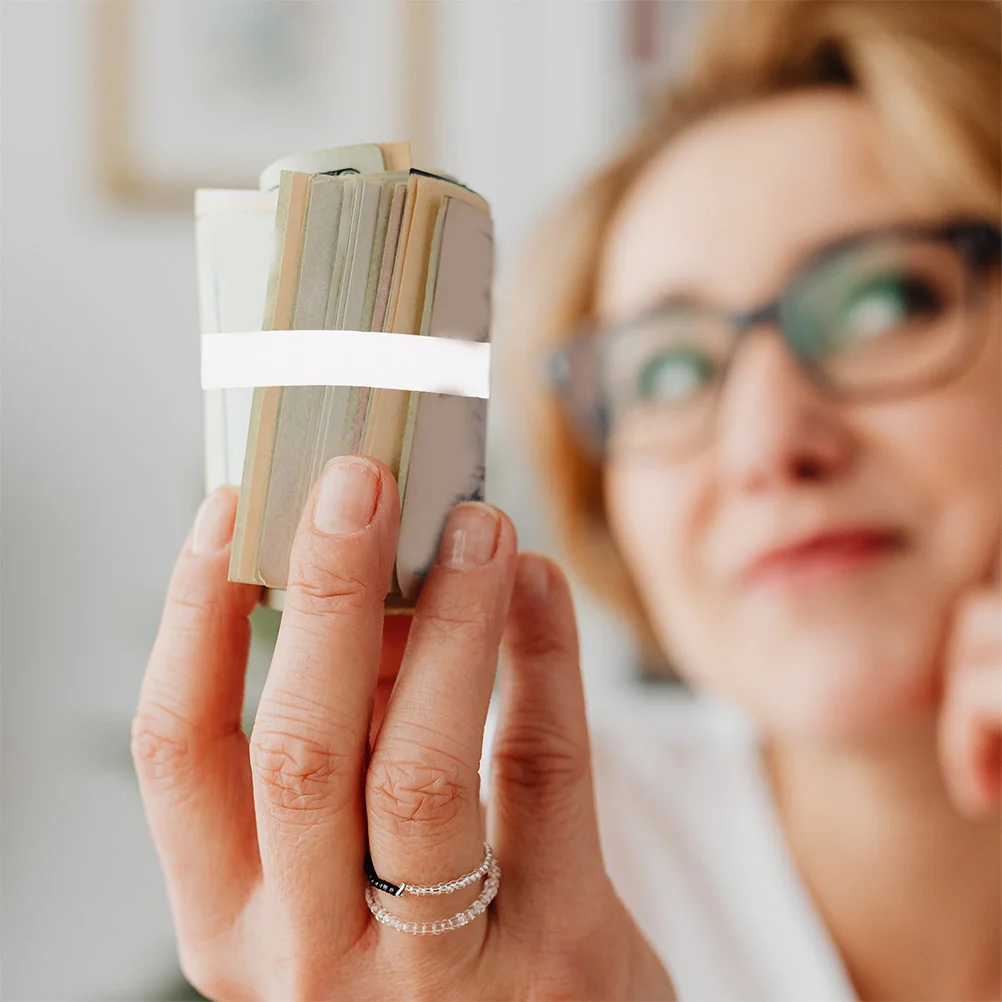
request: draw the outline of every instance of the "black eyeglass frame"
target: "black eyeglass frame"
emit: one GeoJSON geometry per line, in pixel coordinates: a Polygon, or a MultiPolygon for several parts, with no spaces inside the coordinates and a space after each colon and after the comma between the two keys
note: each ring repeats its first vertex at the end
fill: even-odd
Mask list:
{"type": "MultiPolygon", "coordinates": [[[[821,247],[802,261],[777,297],[751,310],[735,313],[714,309],[707,310],[732,326],[736,336],[719,376],[716,393],[722,388],[741,346],[751,331],[765,324],[779,335],[795,360],[816,387],[831,398],[847,400],[869,400],[888,399],[941,386],[965,371],[981,347],[980,339],[970,338],[965,353],[931,379],[918,384],[910,384],[906,390],[899,388],[849,394],[829,383],[817,361],[797,349],[784,325],[789,302],[821,265],[851,249],[881,239],[900,237],[944,241],[956,247],[966,267],[965,306],[975,306],[989,269],[1002,259],[1002,232],[997,225],[981,219],[960,219],[941,224],[897,224],[849,234],[821,247]]],[[[592,353],[594,363],[600,359],[603,346],[647,319],[664,313],[666,308],[659,304],[626,321],[599,329],[593,323],[580,326],[566,344],[552,352],[547,359],[547,381],[560,400],[581,443],[599,460],[605,457],[611,425],[608,402],[602,399],[600,380],[594,379],[590,397],[580,400],[580,387],[574,386],[575,360],[585,351],[592,353]]]]}

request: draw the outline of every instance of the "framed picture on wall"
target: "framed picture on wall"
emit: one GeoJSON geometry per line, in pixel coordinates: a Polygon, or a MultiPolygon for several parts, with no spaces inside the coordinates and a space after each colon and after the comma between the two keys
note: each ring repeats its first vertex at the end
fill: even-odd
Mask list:
{"type": "Polygon", "coordinates": [[[359,143],[409,139],[416,156],[432,156],[431,109],[435,3],[324,3],[307,0],[202,0],[179,3],[101,0],[93,6],[97,174],[103,191],[117,201],[140,207],[190,210],[196,187],[255,187],[259,170],[277,157],[296,151],[359,143]]]}

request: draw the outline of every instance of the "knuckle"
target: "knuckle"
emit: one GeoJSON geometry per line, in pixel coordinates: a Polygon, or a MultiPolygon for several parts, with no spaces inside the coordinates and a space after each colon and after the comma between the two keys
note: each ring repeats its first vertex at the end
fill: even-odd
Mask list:
{"type": "Polygon", "coordinates": [[[250,740],[250,758],[257,786],[266,805],[290,815],[303,815],[306,819],[319,810],[329,808],[339,780],[349,777],[357,769],[351,756],[305,737],[272,729],[260,731],[256,726],[250,740]]]}
{"type": "Polygon", "coordinates": [[[459,762],[447,759],[436,767],[417,761],[391,760],[384,756],[375,755],[370,764],[366,781],[366,805],[371,818],[393,834],[402,837],[427,837],[431,831],[448,831],[477,799],[478,777],[468,781],[459,762]]]}
{"type": "Polygon", "coordinates": [[[547,661],[559,659],[570,661],[575,658],[576,651],[572,642],[549,624],[538,620],[529,626],[509,631],[505,645],[508,654],[513,657],[547,661]]]}
{"type": "Polygon", "coordinates": [[[533,797],[568,792],[590,776],[590,762],[588,752],[577,743],[555,732],[534,728],[520,733],[512,733],[499,738],[493,749],[491,768],[494,780],[516,794],[520,792],[533,797]]]}
{"type": "Polygon", "coordinates": [[[130,750],[137,773],[146,781],[171,786],[179,785],[194,772],[197,756],[191,730],[178,716],[163,708],[139,708],[132,720],[130,732],[130,750]]]}
{"type": "Polygon", "coordinates": [[[466,597],[456,597],[438,600],[432,608],[422,616],[419,629],[431,642],[453,645],[457,643],[478,646],[482,646],[485,639],[493,634],[495,618],[492,611],[466,597]]]}
{"type": "Polygon", "coordinates": [[[362,578],[335,568],[324,566],[317,561],[308,561],[291,570],[287,585],[287,604],[291,604],[297,611],[310,615],[323,615],[352,614],[363,610],[372,600],[372,586],[362,578]]]}
{"type": "Polygon", "coordinates": [[[167,594],[163,618],[166,625],[178,632],[202,632],[213,627],[219,622],[222,612],[222,603],[219,596],[201,587],[196,583],[182,578],[173,580],[167,594]]]}

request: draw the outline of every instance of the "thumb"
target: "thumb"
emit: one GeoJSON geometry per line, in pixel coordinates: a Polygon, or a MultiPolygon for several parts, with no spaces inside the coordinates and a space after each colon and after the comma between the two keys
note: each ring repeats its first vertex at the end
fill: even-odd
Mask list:
{"type": "Polygon", "coordinates": [[[943,702],[947,694],[948,676],[956,670],[959,661],[957,653],[971,606],[981,604],[983,600],[998,603],[1002,589],[1002,534],[999,534],[986,563],[984,572],[973,586],[961,591],[949,611],[942,628],[935,661],[940,667],[937,677],[935,697],[937,705],[943,702]]]}
{"type": "Polygon", "coordinates": [[[988,586],[996,591],[1002,589],[1002,539],[996,545],[993,550],[994,558],[988,574],[988,586]]]}
{"type": "Polygon", "coordinates": [[[517,909],[522,927],[553,926],[553,908],[558,900],[567,914],[584,920],[597,914],[596,903],[605,883],[592,786],[590,754],[573,606],[566,578],[552,562],[536,554],[520,554],[503,647],[499,719],[491,760],[490,837],[503,867],[508,894],[498,907],[517,909]]]}

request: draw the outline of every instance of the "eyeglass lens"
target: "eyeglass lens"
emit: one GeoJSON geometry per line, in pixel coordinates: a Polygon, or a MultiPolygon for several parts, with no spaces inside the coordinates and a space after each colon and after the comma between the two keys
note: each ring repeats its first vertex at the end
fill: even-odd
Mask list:
{"type": "MultiPolygon", "coordinates": [[[[856,398],[904,392],[948,375],[968,355],[973,323],[969,316],[966,265],[951,242],[929,238],[887,236],[836,252],[797,279],[783,295],[779,311],[782,334],[794,356],[819,386],[841,396],[856,398]]],[[[682,449],[703,436],[713,419],[716,401],[742,332],[731,318],[714,310],[676,306],[643,317],[606,341],[601,365],[602,395],[607,411],[610,449],[647,448],[682,449]]]]}

